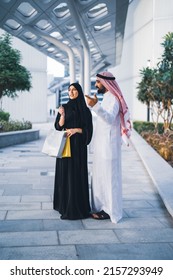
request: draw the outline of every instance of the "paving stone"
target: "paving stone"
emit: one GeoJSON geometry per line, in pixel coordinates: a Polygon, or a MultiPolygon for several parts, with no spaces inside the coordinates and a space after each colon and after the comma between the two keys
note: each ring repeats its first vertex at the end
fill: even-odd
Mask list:
{"type": "Polygon", "coordinates": [[[3,177],[6,178],[7,178],[8,182],[7,184],[13,184],[15,181],[15,184],[34,184],[34,183],[36,184],[40,182],[40,179],[38,178],[32,178],[28,176],[25,176],[21,174],[9,175],[5,174],[7,175],[3,177]]]}
{"type": "Polygon", "coordinates": [[[23,197],[22,195],[21,202],[48,202],[52,201],[51,196],[49,195],[35,195],[37,196],[29,195],[24,195],[23,197]]]}
{"type": "Polygon", "coordinates": [[[24,172],[25,174],[27,171],[27,169],[17,168],[1,168],[0,171],[0,173],[19,173],[17,172],[22,173],[24,172]]]}
{"type": "Polygon", "coordinates": [[[123,202],[123,206],[124,210],[126,208],[139,208],[137,207],[142,208],[152,208],[152,206],[148,201],[142,200],[133,200],[133,204],[131,200],[127,201],[129,200],[124,200],[123,202]]]}
{"type": "Polygon", "coordinates": [[[113,230],[115,231],[117,236],[120,241],[120,242],[127,243],[151,243],[173,242],[173,228],[160,228],[158,231],[158,228],[152,230],[147,228],[147,229],[142,228],[140,229],[128,229],[128,231],[120,230],[122,229],[117,230],[113,230]]]}
{"type": "Polygon", "coordinates": [[[7,176],[2,175],[1,177],[0,175],[0,183],[1,185],[9,183],[8,182],[8,180],[7,176]]]}
{"type": "Polygon", "coordinates": [[[8,220],[27,219],[34,219],[32,220],[39,219],[58,219],[60,218],[60,214],[56,211],[52,210],[33,210],[27,211],[24,210],[20,211],[8,211],[8,213],[6,219],[8,220]]]}
{"type": "Polygon", "coordinates": [[[0,189],[0,196],[3,194],[4,190],[5,189],[0,189]]]}
{"type": "Polygon", "coordinates": [[[47,210],[53,209],[53,203],[51,202],[42,202],[42,209],[47,210]]]}
{"type": "Polygon", "coordinates": [[[40,174],[40,181],[43,182],[54,183],[54,180],[55,174],[51,175],[48,174],[52,174],[52,172],[47,172],[46,171],[47,175],[44,175],[40,174]]]}
{"type": "Polygon", "coordinates": [[[140,229],[151,228],[151,230],[157,228],[159,229],[164,227],[163,223],[156,218],[128,218],[130,217],[126,218],[124,216],[124,218],[120,220],[117,224],[112,223],[110,220],[96,221],[98,220],[91,219],[83,220],[84,227],[87,229],[140,229]]]}
{"type": "Polygon", "coordinates": [[[126,201],[128,196],[130,197],[130,200],[133,196],[134,198],[134,200],[136,196],[137,197],[139,198],[135,200],[139,200],[140,199],[145,195],[147,198],[146,193],[147,192],[144,192],[141,188],[135,187],[137,188],[133,187],[132,186],[131,191],[128,187],[128,189],[123,189],[123,198],[126,198],[126,201]]]}
{"type": "Polygon", "coordinates": [[[3,192],[4,196],[6,196],[21,195],[27,193],[32,190],[32,185],[30,184],[22,184],[18,183],[20,184],[12,184],[0,185],[0,188],[3,188],[4,190],[4,194],[3,192]]]}
{"type": "Polygon", "coordinates": [[[24,210],[32,210],[41,209],[41,203],[2,203],[4,204],[0,204],[0,210],[21,210],[19,211],[24,210]]]}
{"type": "Polygon", "coordinates": [[[1,248],[0,253],[0,259],[3,260],[74,260],[78,259],[75,246],[71,245],[62,246],[58,245],[59,246],[51,246],[23,247],[19,247],[1,248]]]}
{"type": "Polygon", "coordinates": [[[112,230],[75,230],[71,231],[59,231],[59,236],[60,244],[94,244],[103,243],[105,244],[110,243],[115,243],[119,242],[117,238],[112,230]]]}
{"type": "Polygon", "coordinates": [[[0,220],[4,220],[6,216],[7,212],[8,211],[0,211],[0,220]]]}
{"type": "Polygon", "coordinates": [[[82,220],[83,225],[85,229],[89,229],[92,230],[90,229],[102,230],[109,229],[113,229],[117,228],[117,224],[112,223],[110,220],[100,220],[100,221],[93,219],[84,219],[86,220],[82,220]]]}
{"type": "Polygon", "coordinates": [[[169,215],[165,208],[164,209],[162,208],[133,208],[129,209],[124,209],[124,210],[127,214],[128,216],[132,218],[133,217],[145,217],[149,216],[156,217],[160,217],[169,216],[169,215]]]}
{"type": "Polygon", "coordinates": [[[53,194],[54,184],[45,182],[46,183],[41,182],[38,184],[34,184],[32,187],[32,189],[44,189],[42,190],[47,189],[49,189],[50,190],[51,188],[51,191],[53,194]]]}
{"type": "Polygon", "coordinates": [[[128,200],[158,200],[158,196],[157,195],[153,193],[154,194],[148,194],[144,192],[140,193],[130,193],[130,189],[128,193],[123,193],[123,199],[128,200]]]}
{"type": "Polygon", "coordinates": [[[145,179],[141,177],[141,179],[139,175],[137,176],[139,177],[135,177],[135,182],[134,179],[135,173],[133,177],[132,178],[132,173],[130,177],[124,177],[122,181],[123,183],[127,183],[137,185],[137,183],[140,187],[141,182],[146,185],[151,185],[152,183],[150,178],[146,177],[145,179]]]}
{"type": "Polygon", "coordinates": [[[2,195],[4,196],[0,196],[0,203],[19,203],[21,198],[20,196],[6,196],[2,195]]]}
{"type": "MultiPolygon", "coordinates": [[[[41,220],[2,220],[4,221],[0,221],[0,232],[15,232],[34,231],[43,231],[43,221],[41,220]]],[[[50,228],[49,230],[51,230],[50,228]]]]}
{"type": "Polygon", "coordinates": [[[19,194],[23,196],[37,196],[52,195],[53,191],[50,189],[32,189],[32,187],[29,188],[25,189],[24,189],[20,191],[16,189],[11,189],[13,190],[7,189],[9,190],[4,190],[4,195],[19,195],[19,194]]]}
{"type": "MultiPolygon", "coordinates": [[[[133,193],[131,194],[136,193],[140,193],[144,192],[144,190],[146,191],[147,188],[147,192],[148,191],[151,190],[151,186],[150,188],[148,185],[146,189],[146,184],[145,187],[145,188],[142,186],[138,184],[134,185],[136,184],[130,184],[132,185],[128,184],[128,185],[123,184],[123,193],[133,193]]],[[[153,190],[152,192],[154,192],[153,190]]]]}
{"type": "Polygon", "coordinates": [[[147,202],[155,208],[164,208],[165,210],[165,206],[162,200],[161,199],[159,200],[159,199],[154,201],[152,200],[147,200],[147,202]]]}
{"type": "Polygon", "coordinates": [[[123,218],[128,217],[127,213],[123,210],[123,218]]]}
{"type": "Polygon", "coordinates": [[[43,224],[44,230],[53,230],[57,231],[64,230],[69,230],[84,229],[84,227],[81,220],[63,220],[58,219],[54,220],[43,220],[43,224]]]}
{"type": "Polygon", "coordinates": [[[43,245],[41,246],[50,245],[57,245],[58,243],[57,233],[54,231],[37,231],[39,232],[33,231],[35,232],[0,232],[0,247],[4,247],[21,246],[36,246],[43,245]]]}
{"type": "Polygon", "coordinates": [[[133,244],[127,243],[129,244],[106,244],[100,245],[102,244],[86,245],[78,245],[76,246],[78,257],[81,260],[173,260],[173,247],[167,244],[151,243],[147,244],[137,243],[133,244]]]}
{"type": "Polygon", "coordinates": [[[172,216],[166,217],[168,216],[164,217],[158,217],[157,219],[166,227],[168,227],[173,228],[173,221],[172,216]]]}

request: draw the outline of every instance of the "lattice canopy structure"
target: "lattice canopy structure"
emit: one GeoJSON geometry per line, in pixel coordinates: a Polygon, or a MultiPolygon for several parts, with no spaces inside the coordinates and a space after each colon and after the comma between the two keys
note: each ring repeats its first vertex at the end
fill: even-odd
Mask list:
{"type": "Polygon", "coordinates": [[[129,0],[103,0],[99,1],[95,0],[20,0],[0,0],[0,28],[19,38],[43,53],[61,63],[65,66],[73,81],[77,73],[83,75],[88,83],[87,77],[93,75],[97,72],[116,65],[120,63],[123,43],[124,31],[129,0]]]}

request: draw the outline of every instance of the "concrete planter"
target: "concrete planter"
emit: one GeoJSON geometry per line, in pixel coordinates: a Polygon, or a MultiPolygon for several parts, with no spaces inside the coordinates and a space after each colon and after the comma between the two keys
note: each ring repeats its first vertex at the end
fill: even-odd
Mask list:
{"type": "Polygon", "coordinates": [[[35,140],[39,139],[39,130],[33,129],[27,129],[29,130],[14,131],[10,132],[6,132],[0,133],[0,148],[2,148],[13,145],[24,143],[35,140]]]}
{"type": "Polygon", "coordinates": [[[133,131],[131,140],[143,163],[159,193],[168,211],[173,218],[173,169],[154,149],[137,133],[134,129],[133,131]]]}

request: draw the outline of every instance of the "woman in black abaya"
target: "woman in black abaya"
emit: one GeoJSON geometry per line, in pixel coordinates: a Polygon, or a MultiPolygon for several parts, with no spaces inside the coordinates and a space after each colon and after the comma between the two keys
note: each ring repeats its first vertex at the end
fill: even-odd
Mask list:
{"type": "Polygon", "coordinates": [[[69,97],[69,101],[58,109],[58,114],[55,123],[55,129],[60,130],[67,130],[67,136],[70,136],[71,152],[71,157],[67,158],[57,158],[56,162],[53,208],[61,213],[61,219],[67,219],[71,220],[88,218],[90,215],[89,190],[88,181],[87,152],[87,146],[91,140],[93,129],[92,120],[92,116],[90,111],[86,104],[81,86],[77,83],[73,83],[68,87],[69,97]]]}

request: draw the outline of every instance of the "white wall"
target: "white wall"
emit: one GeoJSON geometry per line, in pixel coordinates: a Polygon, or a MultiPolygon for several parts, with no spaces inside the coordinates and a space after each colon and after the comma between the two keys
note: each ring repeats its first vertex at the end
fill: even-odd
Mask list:
{"type": "Polygon", "coordinates": [[[151,67],[155,67],[163,52],[161,44],[163,41],[163,36],[169,32],[173,31],[173,0],[133,0],[129,6],[127,17],[122,55],[121,64],[115,68],[109,70],[115,74],[117,80],[121,88],[129,107],[131,114],[132,120],[147,120],[147,107],[136,99],[137,92],[137,84],[141,78],[139,72],[139,70],[147,66],[148,60],[150,60],[151,67]]]}
{"type": "MultiPolygon", "coordinates": [[[[17,38],[13,37],[13,47],[21,52],[22,59],[21,60],[21,64],[27,68],[31,72],[32,78],[32,87],[28,93],[27,91],[19,93],[19,97],[14,100],[10,99],[12,98],[3,97],[2,102],[2,108],[10,113],[10,117],[14,120],[22,120],[22,119],[30,121],[33,123],[40,122],[47,122],[47,57],[43,54],[35,49],[24,42],[17,38]]],[[[0,29],[0,34],[4,33],[0,29]]]]}

